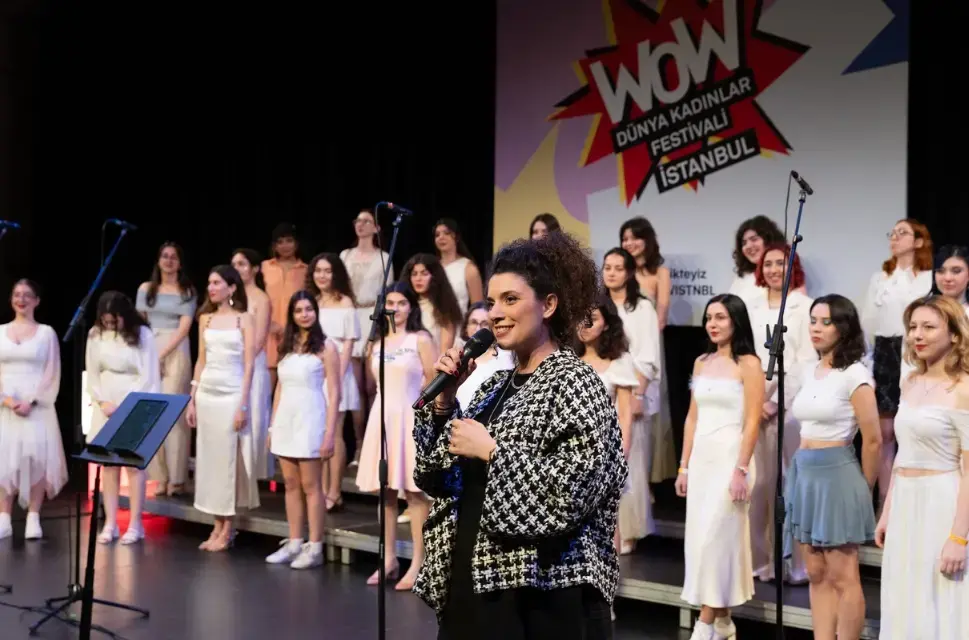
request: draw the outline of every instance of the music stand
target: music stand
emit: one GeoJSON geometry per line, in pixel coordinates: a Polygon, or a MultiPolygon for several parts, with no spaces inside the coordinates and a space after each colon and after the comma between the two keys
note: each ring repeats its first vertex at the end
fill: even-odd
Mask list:
{"type": "Polygon", "coordinates": [[[97,515],[100,499],[100,479],[102,466],[135,468],[144,472],[190,401],[190,395],[143,393],[129,393],[92,441],[78,454],[71,456],[77,460],[97,465],[92,504],[84,585],[67,596],[48,600],[47,605],[52,608],[58,602],[62,603],[29,629],[32,636],[47,620],[55,617],[76,602],[81,602],[81,617],[79,622],[58,617],[58,619],[79,626],[79,640],[90,640],[92,628],[116,638],[114,633],[104,628],[92,625],[93,603],[136,612],[147,618],[150,611],[129,605],[94,598],[95,549],[97,544],[97,515]]]}

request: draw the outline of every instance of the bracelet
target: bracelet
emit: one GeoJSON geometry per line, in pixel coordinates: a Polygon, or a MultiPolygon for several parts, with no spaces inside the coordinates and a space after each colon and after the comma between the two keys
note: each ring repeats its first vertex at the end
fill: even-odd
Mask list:
{"type": "Polygon", "coordinates": [[[199,382],[195,380],[193,380],[190,382],[190,386],[193,387],[197,387],[199,384],[199,382]]]}
{"type": "Polygon", "coordinates": [[[453,412],[454,408],[453,402],[445,407],[440,406],[438,403],[434,402],[432,405],[432,410],[434,414],[443,416],[445,415],[449,416],[453,412]]]}
{"type": "Polygon", "coordinates": [[[687,475],[688,475],[688,468],[686,467],[679,467],[678,472],[678,474],[687,475]]]}
{"type": "Polygon", "coordinates": [[[738,470],[745,476],[749,475],[749,470],[746,466],[737,464],[739,465],[736,466],[736,470],[738,470]]]}
{"type": "Polygon", "coordinates": [[[963,537],[961,537],[953,533],[949,535],[949,540],[953,541],[961,546],[965,546],[969,545],[969,540],[963,537]]]}

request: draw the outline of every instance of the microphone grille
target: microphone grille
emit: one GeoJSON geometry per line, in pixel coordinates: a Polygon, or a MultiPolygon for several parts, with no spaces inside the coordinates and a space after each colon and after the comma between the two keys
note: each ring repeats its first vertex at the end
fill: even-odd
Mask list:
{"type": "Polygon", "coordinates": [[[488,329],[480,329],[470,337],[463,350],[463,354],[471,357],[476,358],[482,354],[494,343],[495,339],[493,332],[488,329]]]}

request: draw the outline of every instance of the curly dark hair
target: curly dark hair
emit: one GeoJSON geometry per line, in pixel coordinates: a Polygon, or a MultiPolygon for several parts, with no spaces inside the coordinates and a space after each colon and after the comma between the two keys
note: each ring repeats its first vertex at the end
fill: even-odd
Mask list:
{"type": "Polygon", "coordinates": [[[590,311],[595,305],[599,290],[599,279],[596,265],[589,253],[571,234],[559,232],[550,234],[540,240],[520,239],[503,246],[494,257],[492,274],[513,273],[523,278],[541,300],[553,293],[558,299],[558,305],[552,316],[546,321],[552,338],[559,345],[572,346],[579,323],[586,320],[590,311]]]}
{"type": "Polygon", "coordinates": [[[435,319],[438,325],[444,327],[459,327],[463,319],[463,315],[445,271],[438,258],[432,254],[420,253],[413,256],[405,265],[401,273],[400,280],[411,286],[411,275],[415,266],[423,265],[432,276],[426,296],[430,301],[434,310],[435,319]]]}
{"type": "MultiPolygon", "coordinates": [[[[603,317],[604,325],[602,332],[594,344],[594,349],[601,358],[611,361],[619,359],[629,348],[629,343],[624,330],[624,326],[615,304],[606,291],[599,294],[593,311],[598,310],[603,317]]],[[[578,356],[584,355],[587,346],[580,340],[576,340],[575,351],[578,356]]]]}
{"type": "Polygon", "coordinates": [[[106,291],[100,296],[97,306],[97,317],[94,329],[99,334],[105,330],[102,319],[106,315],[112,315],[121,320],[121,325],[118,331],[127,345],[134,347],[140,347],[141,327],[150,325],[136,310],[130,298],[122,292],[116,291],[106,291]]]}
{"type": "Polygon", "coordinates": [[[627,230],[636,238],[644,242],[644,261],[643,268],[649,273],[655,275],[658,269],[665,261],[661,254],[656,232],[651,223],[644,217],[635,217],[623,223],[619,232],[620,245],[627,230]]]}
{"type": "Polygon", "coordinates": [[[735,247],[733,253],[736,274],[741,277],[755,271],[757,265],[748,260],[743,253],[743,237],[747,231],[754,231],[763,241],[765,246],[776,243],[785,243],[784,235],[775,222],[766,216],[760,215],[744,221],[738,228],[735,237],[735,247]]]}
{"type": "Polygon", "coordinates": [[[286,325],[283,338],[278,347],[278,352],[280,359],[290,353],[297,353],[316,354],[324,349],[326,337],[319,322],[319,308],[315,296],[305,290],[301,290],[294,293],[291,297],[288,305],[286,325]],[[303,330],[295,323],[294,316],[296,305],[302,300],[308,300],[313,309],[316,319],[308,329],[306,339],[302,344],[298,344],[297,340],[303,330]]]}
{"type": "Polygon", "coordinates": [[[832,361],[834,368],[843,370],[862,359],[866,351],[865,337],[862,329],[858,312],[854,304],[847,298],[838,294],[827,294],[814,300],[810,308],[811,313],[818,304],[827,304],[831,320],[838,334],[838,341],[835,345],[832,361]]]}
{"type": "Polygon", "coordinates": [[[183,249],[177,243],[169,241],[162,244],[159,248],[146,292],[146,304],[150,307],[155,307],[158,292],[161,282],[161,273],[158,263],[165,249],[170,248],[174,250],[179,260],[179,269],[177,275],[178,284],[183,302],[197,297],[197,292],[188,274],[183,249]]]}
{"type": "Polygon", "coordinates": [[[609,256],[614,255],[619,256],[623,261],[624,268],[627,274],[625,285],[626,298],[623,305],[627,311],[634,311],[642,300],[647,299],[642,294],[640,285],[636,275],[636,262],[632,255],[624,249],[618,247],[614,247],[605,253],[603,260],[603,264],[609,256]]]}
{"type": "Polygon", "coordinates": [[[237,255],[243,256],[255,272],[254,277],[254,281],[257,287],[265,292],[265,281],[261,266],[262,262],[262,258],[256,250],[249,248],[236,248],[231,255],[233,258],[237,255]]]}
{"type": "Polygon", "coordinates": [[[313,295],[318,298],[323,294],[314,281],[314,273],[319,261],[325,261],[330,265],[332,273],[331,284],[332,289],[339,294],[341,301],[344,296],[355,302],[349,275],[343,262],[337,254],[325,252],[313,257],[308,266],[305,285],[305,289],[313,295]]]}
{"type": "MultiPolygon", "coordinates": [[[[737,363],[740,357],[746,355],[756,355],[753,334],[746,305],[740,297],[728,293],[714,296],[707,302],[703,315],[704,323],[706,325],[709,307],[717,302],[723,305],[727,311],[733,326],[733,331],[731,339],[731,357],[737,363]]],[[[708,336],[705,354],[714,354],[717,350],[717,346],[708,336]]]]}

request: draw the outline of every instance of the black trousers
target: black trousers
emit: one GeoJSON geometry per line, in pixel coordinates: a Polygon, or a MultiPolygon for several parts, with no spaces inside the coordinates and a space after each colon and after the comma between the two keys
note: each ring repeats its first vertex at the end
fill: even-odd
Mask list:
{"type": "Polygon", "coordinates": [[[592,587],[584,585],[548,591],[527,588],[502,591],[477,595],[459,607],[447,607],[441,622],[437,640],[594,640],[612,640],[611,610],[601,593],[592,587]]]}

